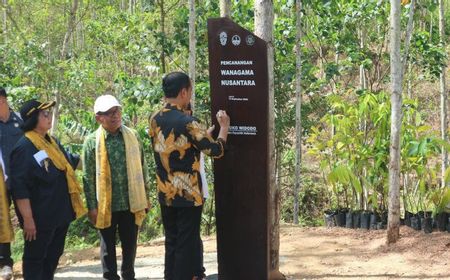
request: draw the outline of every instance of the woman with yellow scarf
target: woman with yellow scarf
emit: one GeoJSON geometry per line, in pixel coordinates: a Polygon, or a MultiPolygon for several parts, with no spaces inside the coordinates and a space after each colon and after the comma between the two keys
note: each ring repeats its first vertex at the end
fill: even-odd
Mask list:
{"type": "Polygon", "coordinates": [[[63,252],[66,235],[70,222],[86,213],[80,194],[81,189],[75,176],[74,170],[79,161],[79,157],[68,154],[55,138],[49,136],[48,131],[52,125],[52,113],[50,109],[54,106],[55,102],[42,103],[36,100],[31,100],[24,103],[19,112],[24,122],[22,128],[26,134],[18,141],[11,154],[11,193],[14,201],[17,214],[24,233],[23,272],[24,279],[43,280],[52,280],[59,260],[63,252]]]}

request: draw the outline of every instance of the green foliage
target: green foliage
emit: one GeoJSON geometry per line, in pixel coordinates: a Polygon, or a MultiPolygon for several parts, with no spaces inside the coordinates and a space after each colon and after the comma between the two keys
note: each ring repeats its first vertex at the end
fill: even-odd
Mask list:
{"type": "Polygon", "coordinates": [[[436,214],[442,213],[446,211],[447,206],[450,202],[450,188],[446,187],[442,188],[439,188],[435,189],[430,192],[429,197],[430,200],[433,205],[433,216],[436,216],[436,214]]]}
{"type": "MultiPolygon", "coordinates": [[[[322,119],[322,124],[314,128],[308,140],[311,146],[308,153],[317,157],[320,161],[324,175],[334,194],[337,208],[343,204],[348,208],[386,208],[389,145],[390,117],[389,96],[383,92],[375,93],[364,91],[349,91],[343,96],[331,95],[327,98],[332,111],[322,119]]],[[[406,99],[404,108],[407,116],[414,116],[417,122],[415,126],[407,124],[402,128],[402,166],[402,170],[408,173],[413,172],[414,167],[427,165],[425,159],[439,151],[438,143],[428,138],[418,142],[415,137],[421,130],[420,114],[416,111],[417,101],[406,99]],[[412,164],[417,159],[422,160],[417,165],[412,164]]],[[[425,174],[422,168],[422,172],[416,175],[420,179],[425,174]]]]}
{"type": "MultiPolygon", "coordinates": [[[[145,242],[153,239],[162,235],[162,227],[163,229],[160,210],[159,204],[158,206],[157,202],[156,202],[147,214],[147,218],[144,220],[143,224],[140,229],[139,236],[139,242],[145,242]]],[[[152,201],[153,204],[156,201],[152,201]]]]}
{"type": "Polygon", "coordinates": [[[328,182],[332,185],[342,184],[343,185],[348,185],[352,186],[357,194],[361,194],[362,192],[361,184],[353,173],[347,166],[342,165],[338,165],[333,168],[333,169],[328,175],[328,182]]]}
{"type": "Polygon", "coordinates": [[[440,188],[440,182],[437,174],[439,166],[428,162],[433,158],[439,155],[441,147],[440,142],[437,137],[421,136],[418,139],[410,135],[405,138],[405,147],[402,151],[403,160],[402,163],[402,170],[409,179],[410,177],[410,182],[403,187],[403,195],[405,208],[415,211],[425,211],[430,210],[432,202],[430,198],[431,194],[440,188]]]}
{"type": "Polygon", "coordinates": [[[445,50],[439,43],[439,37],[430,37],[430,33],[421,31],[421,32],[414,33],[411,42],[410,58],[413,65],[419,69],[419,70],[425,78],[433,80],[438,79],[441,71],[442,66],[446,65],[447,61],[446,62],[447,56],[445,50]]]}
{"type": "Polygon", "coordinates": [[[75,250],[88,248],[92,247],[99,246],[100,242],[99,235],[97,231],[90,223],[86,215],[85,216],[73,222],[72,222],[69,228],[66,240],[66,248],[70,250],[75,250]]]}
{"type": "MultiPolygon", "coordinates": [[[[313,128],[308,141],[311,146],[308,153],[317,157],[320,161],[325,180],[328,184],[334,196],[335,207],[360,208],[386,209],[389,144],[390,118],[389,96],[385,92],[375,93],[363,91],[349,91],[344,96],[331,95],[327,98],[331,109],[330,114],[323,117],[321,125],[313,128]]],[[[404,124],[401,131],[401,174],[404,179],[402,192],[405,208],[411,211],[432,210],[433,204],[436,211],[442,211],[442,206],[447,204],[439,199],[445,199],[446,195],[440,184],[438,175],[440,166],[435,164],[434,160],[439,156],[442,147],[450,148],[449,144],[439,139],[438,132],[433,132],[430,127],[424,124],[423,118],[418,110],[419,105],[417,100],[405,99],[404,104],[404,124]]]]}
{"type": "MultiPolygon", "coordinates": [[[[308,139],[305,146],[321,168],[313,173],[310,167],[304,168],[300,196],[300,221],[306,225],[318,225],[324,204],[354,208],[386,208],[389,153],[390,109],[389,95],[386,91],[389,81],[389,54],[387,46],[389,7],[388,1],[368,0],[303,0],[303,35],[300,50],[296,49],[295,0],[274,1],[275,99],[275,127],[278,180],[281,191],[282,219],[288,222],[292,220],[295,155],[295,108],[296,56],[301,52],[302,121],[303,137],[308,139]],[[366,82],[365,90],[358,84],[361,65],[366,82]]],[[[163,96],[160,85],[163,72],[178,70],[188,72],[188,8],[185,2],[176,0],[139,0],[134,12],[121,8],[122,1],[114,0],[80,1],[75,26],[62,54],[72,1],[53,0],[49,2],[22,0],[8,2],[10,12],[16,23],[8,22],[7,32],[0,40],[0,86],[6,86],[14,109],[29,98],[54,99],[57,93],[61,96],[62,103],[57,136],[75,153],[80,153],[84,138],[97,127],[92,109],[95,97],[106,92],[116,95],[122,101],[124,122],[137,130],[142,139],[153,187],[149,197],[153,205],[141,230],[140,242],[163,234],[156,192],[155,169],[150,142],[147,133],[149,115],[160,107],[163,96]]],[[[403,110],[404,118],[401,134],[402,154],[401,170],[403,178],[402,192],[404,204],[410,209],[434,208],[441,212],[448,195],[439,185],[437,158],[443,143],[425,122],[427,118],[418,99],[405,97],[403,110]]],[[[428,0],[418,2],[409,57],[411,72],[408,76],[413,81],[435,81],[447,59],[445,47],[440,44],[436,21],[437,17],[436,1],[428,0]]],[[[218,1],[206,0],[197,3],[195,115],[209,126],[211,120],[207,38],[207,19],[219,16],[218,1]]],[[[97,245],[97,233],[84,218],[72,224],[67,241],[69,249],[97,245]]],[[[234,0],[232,4],[232,19],[249,30],[254,30],[254,0],[234,0]]],[[[212,165],[208,160],[206,166],[211,196],[203,208],[203,233],[215,232],[212,165]]],[[[409,9],[405,6],[402,11],[402,26],[406,25],[409,9]]],[[[450,34],[449,24],[445,33],[450,34]]]]}
{"type": "Polygon", "coordinates": [[[23,251],[24,241],[23,234],[23,230],[20,228],[15,228],[15,236],[14,240],[11,244],[11,250],[12,256],[11,256],[15,263],[16,262],[20,260],[21,260],[23,251]]]}
{"type": "MultiPolygon", "coordinates": [[[[302,178],[302,187],[299,193],[299,224],[305,226],[313,226],[322,225],[323,221],[322,217],[323,211],[329,203],[330,198],[325,186],[314,179],[315,173],[311,170],[303,169],[301,173],[305,175],[302,178]]],[[[283,185],[283,191],[281,209],[281,219],[286,222],[293,223],[293,184],[283,185]]],[[[293,183],[294,178],[289,178],[293,183]]]]}

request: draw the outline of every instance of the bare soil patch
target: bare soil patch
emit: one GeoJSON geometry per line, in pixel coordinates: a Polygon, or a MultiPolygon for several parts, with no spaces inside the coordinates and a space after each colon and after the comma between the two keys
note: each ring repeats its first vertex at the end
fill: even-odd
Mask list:
{"type": "Polygon", "coordinates": [[[386,235],[386,230],[369,231],[340,228],[302,228],[286,225],[281,229],[280,270],[291,279],[424,279],[450,279],[450,234],[445,232],[435,232],[431,234],[415,231],[406,227],[401,227],[401,239],[395,244],[389,246],[385,245],[386,235]]]}

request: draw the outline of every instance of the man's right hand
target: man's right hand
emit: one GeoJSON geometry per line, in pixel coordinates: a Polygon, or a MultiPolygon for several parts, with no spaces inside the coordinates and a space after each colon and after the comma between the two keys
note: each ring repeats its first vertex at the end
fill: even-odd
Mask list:
{"type": "Polygon", "coordinates": [[[36,240],[36,234],[37,232],[34,220],[31,216],[31,218],[24,218],[23,229],[24,237],[26,241],[31,241],[36,240]]]}
{"type": "Polygon", "coordinates": [[[219,110],[216,115],[217,120],[220,126],[219,135],[218,133],[218,138],[220,138],[224,141],[226,142],[228,134],[228,132],[230,124],[230,118],[224,110],[219,110]]]}
{"type": "Polygon", "coordinates": [[[93,209],[88,211],[88,217],[91,223],[95,226],[96,224],[97,219],[98,211],[97,209],[93,209]]]}
{"type": "Polygon", "coordinates": [[[228,128],[230,125],[230,118],[224,110],[219,110],[216,115],[217,120],[220,126],[221,127],[228,128]]]}

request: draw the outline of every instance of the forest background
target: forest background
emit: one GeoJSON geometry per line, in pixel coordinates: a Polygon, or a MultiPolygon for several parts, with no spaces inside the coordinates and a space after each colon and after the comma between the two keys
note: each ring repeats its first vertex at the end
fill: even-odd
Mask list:
{"type": "MultiPolygon", "coordinates": [[[[97,128],[92,110],[95,98],[106,92],[116,95],[122,103],[125,123],[137,130],[144,141],[153,186],[155,186],[154,164],[147,132],[148,116],[162,105],[161,77],[172,70],[188,72],[189,40],[189,8],[186,0],[1,0],[2,30],[0,41],[0,85],[6,87],[12,107],[17,110],[23,101],[32,98],[60,101],[59,113],[55,115],[54,133],[73,153],[80,153],[84,137],[97,128]]],[[[385,211],[387,202],[390,122],[389,1],[373,0],[302,1],[301,75],[302,97],[301,115],[303,148],[301,187],[298,194],[298,218],[301,225],[322,225],[323,210],[343,208],[385,211]]],[[[404,80],[403,127],[401,134],[402,152],[402,201],[405,209],[438,211],[443,204],[444,191],[440,182],[440,156],[442,145],[439,123],[439,76],[447,61],[445,38],[442,43],[438,25],[438,0],[418,0],[415,7],[414,23],[404,80]]],[[[294,221],[296,138],[296,56],[300,53],[296,46],[296,4],[294,0],[274,1],[274,42],[276,184],[280,191],[281,221],[289,223],[294,221]]],[[[196,46],[195,115],[206,123],[210,123],[210,101],[207,42],[207,18],[219,17],[219,1],[196,0],[196,46]]],[[[98,236],[85,217],[71,224],[66,247],[71,250],[98,245],[98,236]]],[[[149,213],[140,234],[140,242],[146,241],[163,234],[155,187],[150,195],[154,206],[149,213]]],[[[254,30],[254,2],[250,0],[234,0],[231,9],[231,19],[250,30],[254,30]]],[[[205,234],[215,233],[214,196],[204,206],[203,229],[205,234]]],[[[405,29],[409,18],[410,2],[402,1],[401,25],[405,29]]],[[[18,229],[13,251],[17,260],[23,240],[18,229]]],[[[206,164],[210,193],[214,193],[210,161],[206,164]]],[[[450,15],[447,7],[444,13],[446,23],[450,15]]],[[[450,33],[447,26],[444,37],[450,33]]]]}

